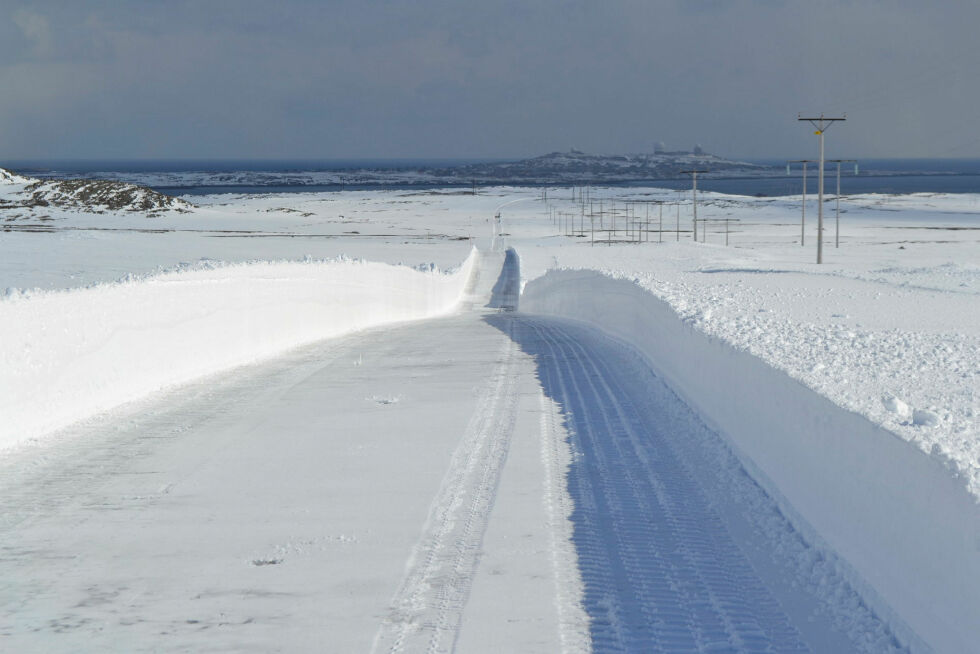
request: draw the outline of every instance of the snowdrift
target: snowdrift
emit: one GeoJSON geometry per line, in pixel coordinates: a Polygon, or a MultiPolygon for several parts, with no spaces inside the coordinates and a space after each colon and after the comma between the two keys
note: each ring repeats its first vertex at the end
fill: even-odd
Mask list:
{"type": "Polygon", "coordinates": [[[634,347],[713,428],[725,436],[756,478],[779,503],[801,531],[818,544],[822,542],[844,558],[852,583],[913,651],[972,652],[980,636],[980,510],[960,480],[940,463],[901,438],[842,408],[751,355],[701,333],[679,318],[667,304],[631,282],[612,279],[594,271],[554,271],[527,283],[521,299],[521,311],[569,318],[590,324],[634,347]]]}
{"type": "Polygon", "coordinates": [[[164,274],[140,280],[67,291],[14,294],[0,300],[0,449],[30,439],[165,387],[269,357],[299,345],[390,322],[420,319],[451,312],[459,302],[477,257],[476,249],[453,275],[383,264],[349,261],[248,264],[164,274]]]}

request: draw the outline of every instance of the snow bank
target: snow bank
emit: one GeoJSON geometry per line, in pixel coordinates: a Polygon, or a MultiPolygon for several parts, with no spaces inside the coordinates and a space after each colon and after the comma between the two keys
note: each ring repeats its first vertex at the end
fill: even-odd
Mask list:
{"type": "Polygon", "coordinates": [[[736,349],[693,328],[666,303],[630,281],[615,280],[593,271],[556,271],[529,282],[521,299],[521,310],[585,321],[634,346],[711,426],[726,437],[756,477],[809,537],[836,550],[852,569],[852,582],[914,651],[972,652],[980,635],[977,618],[980,608],[980,509],[963,484],[941,462],[857,414],[845,410],[747,352],[736,349]]]}
{"type": "Polygon", "coordinates": [[[419,319],[450,312],[457,306],[477,258],[475,248],[460,269],[452,274],[374,263],[347,261],[300,263],[260,263],[164,274],[140,280],[67,291],[9,295],[0,300],[0,448],[13,445],[162,388],[274,355],[293,347],[364,328],[392,322],[419,319]]]}

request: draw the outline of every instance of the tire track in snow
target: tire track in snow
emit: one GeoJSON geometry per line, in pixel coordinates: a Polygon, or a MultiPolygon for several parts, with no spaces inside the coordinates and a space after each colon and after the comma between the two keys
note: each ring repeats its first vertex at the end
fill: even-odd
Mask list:
{"type": "Polygon", "coordinates": [[[521,319],[518,340],[539,350],[539,374],[546,391],[564,407],[575,459],[568,475],[569,490],[576,504],[574,537],[584,584],[584,605],[591,619],[592,645],[599,652],[653,651],[760,651],[803,652],[808,648],[726,531],[720,517],[656,428],[656,416],[650,408],[634,406],[615,374],[592,344],[572,338],[553,323],[521,319]]]}
{"type": "Polygon", "coordinates": [[[555,606],[558,619],[559,640],[562,654],[567,654],[591,652],[588,639],[589,617],[582,608],[583,588],[577,568],[577,558],[573,542],[573,531],[570,519],[573,511],[572,500],[565,486],[565,479],[570,463],[570,452],[560,425],[560,408],[542,393],[539,397],[541,416],[541,457],[544,473],[545,505],[548,517],[548,529],[553,578],[555,582],[555,606]]]}
{"type": "Polygon", "coordinates": [[[501,349],[497,363],[461,441],[451,459],[447,473],[432,505],[422,535],[410,557],[407,572],[391,603],[391,609],[375,636],[372,652],[424,651],[432,653],[453,651],[475,571],[478,565],[484,536],[516,419],[518,381],[515,366],[516,343],[509,338],[501,349]]]}
{"type": "MultiPolygon", "coordinates": [[[[162,444],[187,439],[200,424],[216,420],[219,426],[235,419],[235,414],[213,404],[210,398],[234,386],[243,404],[258,405],[275,402],[320,369],[333,363],[338,356],[336,343],[310,345],[285,355],[274,363],[261,363],[238,368],[235,375],[210,376],[110,410],[51,434],[35,447],[22,446],[12,451],[0,464],[0,535],[35,517],[48,515],[67,506],[87,506],[96,501],[91,498],[106,481],[125,467],[158,451],[162,444]],[[181,406],[181,414],[177,416],[167,409],[168,405],[181,406]],[[308,356],[315,350],[317,357],[308,356]]],[[[226,439],[236,436],[232,432],[221,439],[213,436],[195,446],[200,453],[216,452],[227,445],[226,439]]],[[[166,495],[177,481],[162,473],[143,471],[144,476],[161,479],[155,495],[166,495]]]]}

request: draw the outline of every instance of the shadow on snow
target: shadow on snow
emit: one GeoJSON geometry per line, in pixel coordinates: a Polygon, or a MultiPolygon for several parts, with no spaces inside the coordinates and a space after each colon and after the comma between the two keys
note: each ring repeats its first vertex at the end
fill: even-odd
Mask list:
{"type": "Polygon", "coordinates": [[[635,355],[593,332],[566,322],[518,314],[497,313],[486,316],[486,321],[510,336],[535,362],[541,387],[560,412],[572,456],[565,480],[574,507],[570,517],[593,646],[595,652],[806,652],[808,647],[732,539],[718,513],[675,450],[675,444],[707,430],[686,405],[655,376],[638,374],[635,355]]]}
{"type": "Polygon", "coordinates": [[[520,272],[519,259],[516,252],[513,248],[508,248],[505,253],[505,257],[501,272],[491,292],[491,297],[487,307],[512,311],[517,309],[520,295],[520,272]]]}

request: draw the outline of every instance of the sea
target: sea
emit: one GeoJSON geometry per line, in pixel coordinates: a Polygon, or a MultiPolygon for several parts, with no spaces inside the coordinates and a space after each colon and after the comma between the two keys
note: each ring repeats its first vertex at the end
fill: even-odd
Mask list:
{"type": "MultiPolygon", "coordinates": [[[[186,196],[228,193],[242,194],[259,193],[318,192],[360,189],[445,188],[446,182],[431,183],[419,170],[451,167],[466,164],[499,162],[504,160],[474,159],[330,159],[324,160],[98,160],[4,161],[0,166],[24,175],[46,179],[93,177],[141,184],[170,195],[186,196]],[[350,183],[365,178],[361,171],[371,171],[371,183],[350,183]]],[[[840,186],[842,194],[980,193],[980,159],[870,159],[841,165],[840,186]]],[[[698,189],[731,194],[761,196],[799,195],[803,188],[801,164],[794,164],[787,170],[786,160],[764,159],[747,162],[772,167],[763,175],[698,178],[698,189]]],[[[626,187],[651,186],[681,190],[690,188],[691,180],[685,176],[680,178],[600,184],[626,187]]],[[[828,163],[825,174],[825,193],[836,193],[838,164],[828,163]]],[[[807,173],[807,193],[817,193],[816,164],[809,164],[807,173]]],[[[470,187],[469,181],[457,185],[470,187]]]]}

